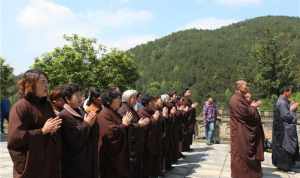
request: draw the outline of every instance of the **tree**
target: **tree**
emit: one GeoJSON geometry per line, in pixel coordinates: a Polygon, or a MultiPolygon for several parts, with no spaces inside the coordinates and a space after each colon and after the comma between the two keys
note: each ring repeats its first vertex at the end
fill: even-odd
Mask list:
{"type": "Polygon", "coordinates": [[[65,35],[64,38],[69,44],[64,45],[62,48],[56,48],[51,52],[49,52],[37,58],[32,68],[38,68],[44,71],[48,75],[50,83],[50,88],[59,85],[67,83],[77,83],[84,88],[93,87],[107,88],[110,85],[114,85],[118,86],[122,89],[128,87],[137,80],[138,77],[135,65],[131,56],[125,52],[114,50],[107,52],[107,49],[102,45],[97,44],[96,40],[75,35],[69,36],[65,35]]]}
{"type": "Polygon", "coordinates": [[[100,61],[98,68],[99,68],[100,86],[104,87],[109,86],[117,86],[121,88],[121,90],[123,90],[129,87],[133,87],[134,83],[139,77],[138,73],[137,72],[137,68],[134,62],[133,58],[130,54],[120,51],[114,49],[109,53],[103,56],[103,57],[100,61]]]}
{"type": "Polygon", "coordinates": [[[278,96],[282,87],[294,84],[295,80],[295,72],[293,69],[293,62],[296,56],[290,52],[289,47],[289,41],[285,39],[285,35],[273,35],[268,29],[265,34],[265,38],[258,44],[257,44],[254,52],[254,56],[257,60],[257,70],[258,68],[257,74],[255,78],[255,84],[263,95],[264,96],[269,97],[278,96]]]}
{"type": "Polygon", "coordinates": [[[0,92],[0,99],[2,99],[4,97],[8,97],[15,93],[15,77],[13,73],[13,68],[11,67],[7,64],[5,64],[5,60],[4,59],[0,57],[0,85],[1,83],[0,92]]]}
{"type": "MultiPolygon", "coordinates": [[[[277,34],[286,34],[287,40],[280,40],[281,43],[289,40],[289,54],[296,54],[296,59],[294,63],[294,67],[300,69],[300,17],[272,16],[267,16],[247,20],[214,30],[202,30],[192,29],[176,32],[159,39],[135,47],[129,50],[135,57],[140,76],[137,85],[142,91],[150,93],[154,88],[152,82],[156,81],[160,83],[159,90],[154,90],[158,92],[167,90],[169,91],[175,89],[180,92],[183,88],[190,87],[193,91],[193,98],[199,101],[204,101],[208,94],[215,98],[218,102],[227,104],[226,99],[224,96],[226,90],[233,92],[233,86],[235,81],[243,79],[251,84],[251,91],[254,97],[261,98],[260,92],[256,90],[256,87],[252,87],[255,82],[257,71],[257,59],[253,57],[253,46],[257,39],[265,39],[262,32],[268,29],[277,34]],[[174,88],[171,82],[178,82],[174,88]],[[166,85],[162,86],[165,80],[166,85]]],[[[300,73],[298,72],[296,81],[300,83],[300,73]]]]}

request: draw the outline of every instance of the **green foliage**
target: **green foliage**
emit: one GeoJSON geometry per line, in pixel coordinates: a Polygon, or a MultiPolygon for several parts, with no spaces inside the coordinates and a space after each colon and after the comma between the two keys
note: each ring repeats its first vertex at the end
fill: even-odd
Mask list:
{"type": "Polygon", "coordinates": [[[125,52],[114,50],[108,53],[104,46],[97,44],[95,39],[84,38],[77,35],[66,36],[65,34],[64,38],[69,44],[65,45],[61,48],[56,48],[51,52],[49,52],[37,58],[32,68],[38,68],[44,71],[49,77],[50,88],[59,85],[67,83],[78,83],[82,88],[95,87],[105,88],[111,85],[115,85],[120,87],[123,89],[131,86],[138,78],[137,70],[131,55],[130,55],[125,52]]]}
{"type": "Polygon", "coordinates": [[[257,44],[254,52],[254,56],[257,61],[257,72],[255,80],[255,84],[259,89],[262,94],[262,96],[266,97],[279,96],[280,92],[280,89],[286,86],[295,84],[295,75],[296,71],[293,65],[293,61],[295,60],[295,55],[291,53],[289,48],[290,44],[288,38],[283,34],[279,35],[275,35],[269,30],[267,30],[265,36],[262,41],[258,44],[257,44]]]}
{"type": "Polygon", "coordinates": [[[103,57],[100,61],[99,66],[100,72],[99,70],[100,82],[102,83],[99,85],[103,87],[108,86],[117,86],[121,88],[121,89],[125,89],[129,87],[133,87],[134,82],[138,79],[139,76],[137,72],[137,68],[135,64],[132,56],[126,53],[120,51],[114,50],[109,53],[103,56],[103,57]]]}
{"type": "Polygon", "coordinates": [[[15,82],[15,77],[13,73],[13,68],[6,64],[4,59],[0,57],[0,93],[0,99],[2,99],[4,97],[9,97],[13,95],[16,91],[15,82]]]}
{"type": "MultiPolygon", "coordinates": [[[[281,63],[289,64],[289,60],[283,61],[294,55],[296,57],[290,66],[300,69],[300,18],[296,17],[270,16],[265,17],[260,17],[235,24],[212,31],[208,30],[198,30],[194,29],[177,32],[157,40],[141,45],[129,50],[135,57],[135,58],[141,78],[135,83],[139,90],[153,93],[164,92],[172,90],[182,91],[184,88],[189,87],[193,90],[194,98],[201,103],[210,95],[217,100],[218,104],[222,104],[226,105],[230,94],[234,93],[232,89],[235,81],[241,79],[247,80],[250,84],[254,96],[263,97],[260,89],[254,85],[258,72],[258,62],[256,58],[253,58],[253,46],[264,39],[266,30],[271,28],[273,33],[280,36],[279,41],[280,45],[288,43],[288,48],[283,49],[277,54],[282,61],[281,63]]],[[[280,80],[286,77],[286,73],[279,72],[280,80]]],[[[296,77],[296,82],[300,83],[300,73],[296,77]]]]}
{"type": "MultiPolygon", "coordinates": [[[[263,104],[262,103],[262,107],[260,107],[260,110],[264,111],[268,111],[273,110],[274,105],[276,102],[278,98],[279,97],[271,97],[273,98],[263,99],[261,100],[263,104]]],[[[300,92],[297,92],[293,93],[293,94],[290,100],[300,103],[300,92]]]]}
{"type": "Polygon", "coordinates": [[[291,100],[296,102],[300,103],[300,92],[297,92],[293,93],[291,100]]]}

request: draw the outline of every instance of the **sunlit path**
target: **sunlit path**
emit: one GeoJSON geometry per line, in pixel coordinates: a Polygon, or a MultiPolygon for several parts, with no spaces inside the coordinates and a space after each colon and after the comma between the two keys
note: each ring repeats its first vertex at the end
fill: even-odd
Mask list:
{"type": "MultiPolygon", "coordinates": [[[[166,177],[171,178],[181,178],[185,177],[192,178],[230,178],[230,152],[229,154],[230,149],[228,144],[219,144],[211,146],[207,146],[206,144],[200,143],[194,143],[193,147],[194,151],[190,153],[183,153],[187,157],[184,159],[180,159],[178,163],[173,167],[175,167],[172,171],[168,173],[166,177]]],[[[263,166],[264,178],[300,178],[300,169],[297,174],[290,174],[283,172],[279,171],[271,165],[271,153],[265,153],[265,161],[263,162],[263,166]]]]}

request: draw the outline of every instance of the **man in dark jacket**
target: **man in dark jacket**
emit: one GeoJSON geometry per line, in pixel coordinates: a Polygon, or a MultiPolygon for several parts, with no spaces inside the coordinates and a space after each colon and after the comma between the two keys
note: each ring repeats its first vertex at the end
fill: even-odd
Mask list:
{"type": "Polygon", "coordinates": [[[299,104],[295,102],[291,102],[289,99],[292,93],[292,87],[287,87],[282,90],[282,93],[278,99],[275,107],[274,114],[273,126],[272,147],[272,163],[277,167],[282,170],[286,171],[290,171],[295,163],[299,153],[298,140],[296,124],[297,123],[296,112],[299,104]]]}

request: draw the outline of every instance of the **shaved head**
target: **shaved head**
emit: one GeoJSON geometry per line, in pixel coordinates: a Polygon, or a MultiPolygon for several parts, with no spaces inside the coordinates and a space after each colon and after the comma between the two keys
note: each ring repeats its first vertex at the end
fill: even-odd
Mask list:
{"type": "Polygon", "coordinates": [[[241,91],[240,92],[245,94],[248,93],[249,90],[248,89],[247,82],[243,80],[239,80],[235,82],[235,88],[237,91],[241,91]]]}

